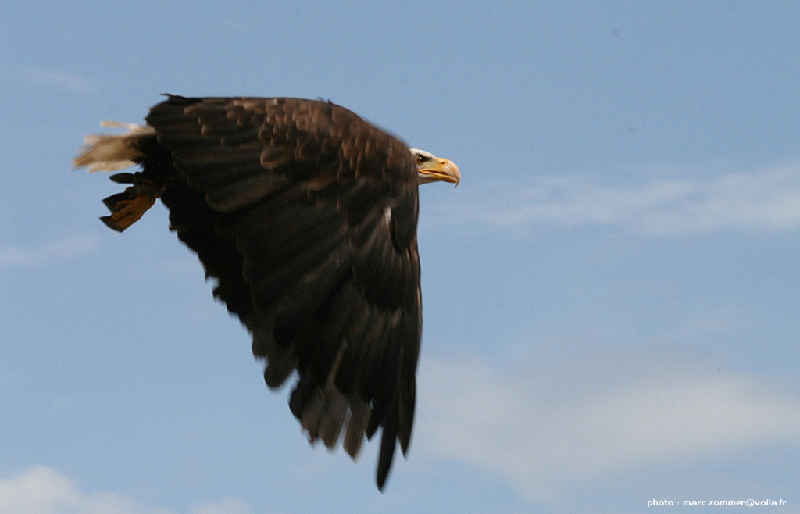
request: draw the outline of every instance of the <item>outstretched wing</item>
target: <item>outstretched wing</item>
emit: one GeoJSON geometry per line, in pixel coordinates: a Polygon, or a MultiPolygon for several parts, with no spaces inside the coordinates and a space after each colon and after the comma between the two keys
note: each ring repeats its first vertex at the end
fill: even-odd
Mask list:
{"type": "Polygon", "coordinates": [[[383,429],[376,481],[381,489],[388,475],[397,441],[405,454],[409,446],[415,403],[415,377],[421,337],[420,270],[416,239],[418,199],[416,166],[406,145],[343,108],[329,103],[297,99],[231,98],[190,99],[173,96],[152,108],[146,122],[155,129],[156,139],[142,142],[144,177],[171,177],[160,198],[170,210],[171,226],[181,240],[197,253],[209,276],[217,280],[214,292],[252,333],[254,355],[267,360],[264,375],[269,388],[281,386],[296,369],[298,379],[290,396],[290,407],[313,442],[320,438],[329,448],[336,445],[342,433],[344,449],[353,457],[358,453],[363,439],[383,429]]]}

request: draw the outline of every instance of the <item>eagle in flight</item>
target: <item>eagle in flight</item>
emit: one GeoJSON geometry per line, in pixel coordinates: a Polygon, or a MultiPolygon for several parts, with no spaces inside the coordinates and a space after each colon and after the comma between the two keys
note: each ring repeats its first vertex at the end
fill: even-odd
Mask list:
{"type": "Polygon", "coordinates": [[[458,184],[461,172],[453,162],[413,148],[342,107],[329,102],[291,98],[190,98],[168,95],[166,100],[152,107],[143,125],[107,122],[103,125],[128,128],[128,132],[88,136],[74,166],[111,171],[138,165],[141,171],[112,174],[111,180],[129,187],[103,201],[112,213],[100,220],[118,232],[130,228],[159,197],[170,213],[170,228],[198,257],[214,284],[213,295],[240,319],[252,336],[252,354],[265,361],[264,377],[268,388],[277,389],[296,371],[289,407],[312,442],[320,440],[331,449],[341,440],[345,451],[355,459],[363,441],[382,429],[376,481],[381,491],[385,484],[398,442],[405,456],[410,442],[415,405],[417,368],[422,327],[419,255],[416,236],[419,208],[418,184],[440,181],[458,184]]]}

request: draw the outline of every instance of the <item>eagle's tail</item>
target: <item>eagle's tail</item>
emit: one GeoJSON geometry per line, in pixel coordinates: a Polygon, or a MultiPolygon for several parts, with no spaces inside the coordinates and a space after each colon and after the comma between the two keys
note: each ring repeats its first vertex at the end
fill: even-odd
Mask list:
{"type": "Polygon", "coordinates": [[[88,167],[89,172],[100,171],[114,171],[134,166],[142,156],[138,143],[141,139],[155,135],[154,127],[130,123],[125,123],[114,121],[102,121],[101,127],[121,128],[128,129],[127,132],[116,134],[89,134],[84,139],[84,144],[79,155],[73,160],[75,168],[88,167]]]}
{"type": "MultiPolygon", "coordinates": [[[[143,154],[140,148],[140,141],[155,135],[153,127],[113,121],[103,121],[101,127],[127,128],[127,132],[116,134],[92,134],[85,137],[84,145],[79,154],[73,161],[76,168],[88,167],[88,171],[113,171],[127,168],[141,162],[143,154]]],[[[105,198],[103,202],[111,210],[111,215],[99,218],[110,228],[121,232],[140,219],[145,212],[154,204],[156,198],[163,192],[163,188],[143,178],[141,173],[121,173],[110,176],[112,180],[118,183],[133,184],[122,192],[105,198]]]]}

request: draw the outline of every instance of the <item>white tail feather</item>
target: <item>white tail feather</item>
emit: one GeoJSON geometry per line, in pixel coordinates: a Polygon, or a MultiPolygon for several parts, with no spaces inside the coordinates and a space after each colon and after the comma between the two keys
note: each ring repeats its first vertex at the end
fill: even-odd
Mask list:
{"type": "Polygon", "coordinates": [[[101,123],[101,127],[107,127],[127,129],[127,132],[116,134],[89,134],[84,139],[84,145],[80,153],[73,161],[76,168],[88,166],[88,171],[113,171],[127,168],[135,165],[134,159],[142,155],[136,144],[138,140],[155,134],[155,129],[150,126],[106,120],[101,123]]]}

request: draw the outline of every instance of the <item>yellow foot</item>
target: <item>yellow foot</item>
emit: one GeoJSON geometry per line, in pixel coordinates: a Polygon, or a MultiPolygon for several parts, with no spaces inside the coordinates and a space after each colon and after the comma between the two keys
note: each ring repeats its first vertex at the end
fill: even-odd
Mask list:
{"type": "Polygon", "coordinates": [[[130,200],[123,200],[116,203],[110,216],[105,216],[100,218],[106,225],[115,230],[121,232],[126,229],[141,218],[148,209],[153,206],[155,202],[155,198],[148,196],[139,196],[130,200]]]}

